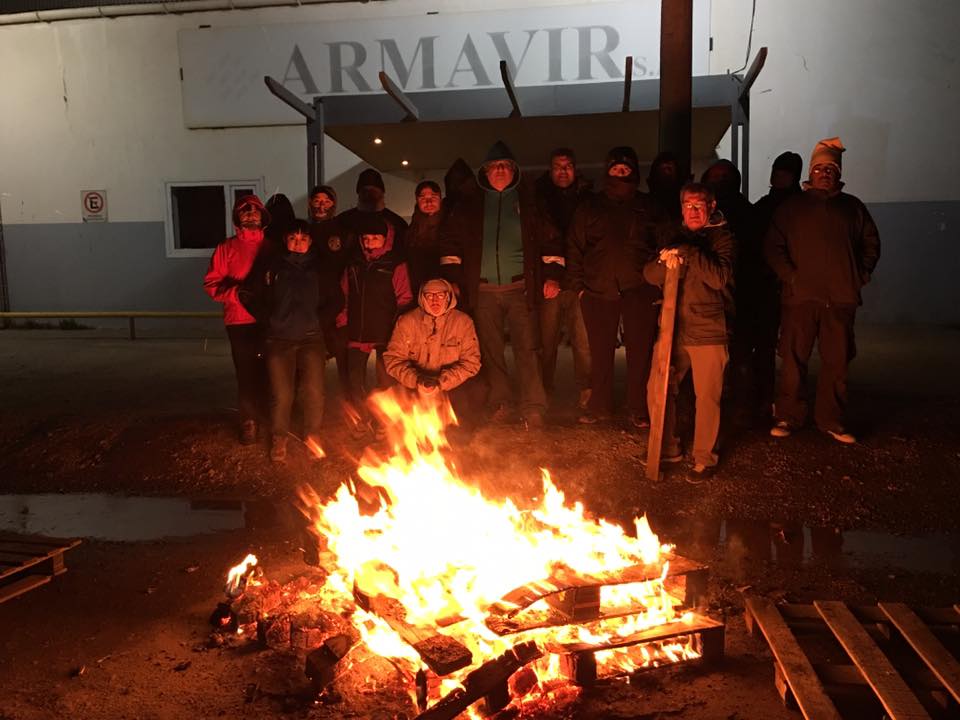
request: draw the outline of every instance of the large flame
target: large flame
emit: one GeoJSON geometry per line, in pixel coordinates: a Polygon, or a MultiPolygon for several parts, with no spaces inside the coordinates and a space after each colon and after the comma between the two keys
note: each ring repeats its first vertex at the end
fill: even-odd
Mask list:
{"type": "MultiPolygon", "coordinates": [[[[569,504],[546,470],[542,471],[543,495],[538,504],[521,508],[510,500],[495,502],[460,478],[449,456],[444,427],[455,419],[446,401],[421,400],[386,391],[374,397],[375,408],[387,432],[391,452],[383,458],[368,449],[358,469],[359,480],[341,484],[333,499],[323,504],[309,488],[300,495],[318,533],[325,539],[330,573],[320,602],[334,609],[353,607],[354,588],[370,596],[382,595],[401,601],[409,624],[437,628],[472,650],[474,665],[442,679],[441,693],[455,688],[470,669],[522,641],[534,639],[541,647],[561,647],[572,642],[607,648],[596,653],[597,663],[613,673],[697,656],[688,636],[665,644],[622,647],[636,633],[664,623],[689,621],[674,610],[678,602],[663,588],[667,570],[664,557],[673,547],[661,544],[644,517],[634,520],[636,537],[629,536],[619,525],[587,517],[582,503],[569,504]],[[560,573],[597,576],[637,565],[652,566],[654,580],[602,588],[601,607],[635,609],[626,617],[612,617],[587,623],[536,629],[501,637],[484,623],[492,606],[510,591],[533,581],[546,581],[560,573]]],[[[376,652],[408,664],[411,675],[421,666],[418,654],[378,617],[357,608],[353,618],[365,642],[376,652]]],[[[548,654],[535,667],[542,689],[549,676],[559,674],[557,656],[548,654]]],[[[547,608],[542,599],[528,609],[547,608]]]]}

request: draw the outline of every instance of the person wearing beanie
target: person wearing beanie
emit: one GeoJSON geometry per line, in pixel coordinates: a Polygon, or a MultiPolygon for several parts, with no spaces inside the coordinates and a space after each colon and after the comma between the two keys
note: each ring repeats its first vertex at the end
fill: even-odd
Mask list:
{"type": "Polygon", "coordinates": [[[385,371],[402,386],[424,395],[447,394],[460,424],[472,424],[477,418],[477,409],[483,405],[484,389],[477,376],[481,366],[481,354],[474,324],[469,315],[456,309],[457,301],[453,286],[446,280],[435,278],[424,282],[418,294],[419,306],[402,315],[397,322],[384,355],[385,371]]]}
{"type": "Polygon", "coordinates": [[[776,372],[776,349],[780,325],[780,282],[767,261],[764,252],[764,241],[777,208],[792,196],[801,192],[802,159],[799,154],[788,151],[779,155],[772,163],[769,192],[753,204],[753,230],[738,240],[738,250],[735,294],[737,307],[734,335],[731,347],[731,362],[737,371],[733,374],[734,397],[738,405],[743,424],[769,426],[772,418],[776,372]]]}
{"type": "Polygon", "coordinates": [[[219,244],[213,252],[203,283],[205,291],[215,301],[223,305],[225,324],[238,383],[240,422],[240,443],[247,445],[256,443],[259,418],[265,393],[265,372],[262,353],[263,349],[262,332],[255,317],[245,309],[239,299],[238,290],[258,260],[266,251],[264,228],[270,224],[270,214],[256,195],[250,194],[237,199],[232,212],[235,234],[219,244]]]}
{"type": "Polygon", "coordinates": [[[416,186],[414,212],[406,234],[407,248],[407,259],[410,271],[413,293],[417,294],[421,285],[427,280],[438,277],[440,273],[440,240],[439,233],[441,220],[442,196],[439,184],[431,180],[423,180],[416,186]]]}
{"type": "Polygon", "coordinates": [[[365,404],[369,391],[367,369],[369,354],[376,352],[376,367],[377,389],[386,389],[390,382],[384,365],[383,354],[397,318],[413,302],[406,262],[399,259],[393,250],[395,228],[378,212],[357,213],[352,225],[358,237],[360,252],[344,270],[341,277],[341,286],[346,303],[336,322],[337,327],[345,328],[347,342],[349,386],[348,400],[354,411],[351,417],[359,419],[354,428],[358,434],[365,434],[373,428],[370,414],[365,404]]]}
{"type": "Polygon", "coordinates": [[[356,259],[360,253],[360,245],[357,225],[364,214],[375,214],[383,218],[391,228],[392,240],[392,254],[404,260],[406,256],[405,235],[407,228],[407,223],[402,217],[385,206],[385,185],[381,174],[373,168],[367,168],[358,175],[356,185],[357,201],[356,206],[337,215],[335,226],[328,233],[328,249],[342,267],[356,259]]]}
{"type": "Polygon", "coordinates": [[[855,354],[854,324],[857,307],[862,303],[861,290],[870,280],[881,254],[878,229],[864,203],[844,191],[841,179],[843,146],[837,137],[818,141],[811,155],[808,181],[803,184],[803,191],[786,199],[775,212],[764,242],[767,261],[782,283],[780,347],[781,367],[774,409],[775,423],[770,432],[776,438],[788,437],[806,421],[805,383],[809,358],[816,342],[821,360],[813,417],[817,427],[842,444],[856,443],[856,438],[848,429],[846,416],[848,367],[855,354]]]}
{"type": "Polygon", "coordinates": [[[619,327],[622,322],[627,364],[626,410],[630,423],[636,428],[649,426],[646,396],[658,312],[655,306],[661,291],[643,278],[643,264],[655,257],[660,229],[668,219],[654,200],[638,191],[639,179],[636,153],[630,147],[615,147],[608,153],[602,191],[583,200],[574,213],[567,236],[567,276],[570,287],[578,296],[588,338],[591,393],[585,412],[579,419],[580,423],[591,424],[610,419],[614,411],[613,390],[615,359],[619,327]]]}
{"type": "Polygon", "coordinates": [[[554,254],[553,260],[562,267],[557,277],[548,278],[545,283],[546,290],[539,314],[542,348],[541,363],[544,388],[547,393],[553,391],[558,352],[562,334],[566,334],[571,346],[575,382],[579,393],[577,405],[580,410],[585,409],[590,395],[590,357],[586,331],[577,294],[570,289],[566,271],[566,235],[576,208],[589,194],[590,184],[577,173],[575,152],[568,148],[556,148],[551,152],[549,169],[540,176],[535,183],[534,192],[536,219],[542,250],[545,255],[554,254]]]}
{"type": "Polygon", "coordinates": [[[546,407],[546,397],[542,386],[536,312],[547,290],[547,279],[560,276],[562,267],[555,252],[542,251],[534,222],[532,185],[521,180],[520,169],[508,147],[499,140],[490,149],[476,176],[481,192],[460,195],[441,225],[441,273],[459,291],[459,301],[473,314],[479,339],[485,378],[488,384],[491,419],[500,423],[511,417],[513,400],[505,353],[508,326],[518,380],[521,420],[526,428],[541,428],[546,407]]]}

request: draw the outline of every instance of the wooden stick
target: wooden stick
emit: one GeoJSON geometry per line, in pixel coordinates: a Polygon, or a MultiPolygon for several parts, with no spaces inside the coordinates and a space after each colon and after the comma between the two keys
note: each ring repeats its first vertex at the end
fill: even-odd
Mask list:
{"type": "Polygon", "coordinates": [[[660,330],[654,353],[651,372],[654,373],[653,394],[649,400],[652,410],[650,420],[651,424],[648,443],[646,477],[653,481],[659,480],[666,405],[670,374],[670,365],[677,305],[677,297],[679,278],[679,267],[667,270],[663,291],[663,301],[660,314],[660,330]]]}

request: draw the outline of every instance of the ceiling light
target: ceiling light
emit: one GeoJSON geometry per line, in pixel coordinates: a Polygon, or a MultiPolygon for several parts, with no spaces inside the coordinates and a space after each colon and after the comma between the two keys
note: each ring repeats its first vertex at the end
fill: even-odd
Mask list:
{"type": "Polygon", "coordinates": [[[373,140],[374,144],[378,145],[382,144],[383,140],[379,137],[375,137],[373,140]]]}
{"type": "Polygon", "coordinates": [[[409,161],[407,160],[402,160],[401,163],[401,165],[405,167],[409,165],[409,161]]]}

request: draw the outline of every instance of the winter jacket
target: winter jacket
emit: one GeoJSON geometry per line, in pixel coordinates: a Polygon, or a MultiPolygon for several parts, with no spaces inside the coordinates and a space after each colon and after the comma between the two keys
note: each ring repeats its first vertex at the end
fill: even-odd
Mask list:
{"type": "Polygon", "coordinates": [[[412,301],[407,264],[398,260],[392,249],[390,234],[383,247],[369,252],[363,249],[361,259],[347,266],[342,275],[341,287],[347,303],[337,318],[336,327],[347,327],[348,341],[355,346],[384,346],[389,339],[398,315],[406,309],[412,301]]]}
{"type": "MultiPolygon", "coordinates": [[[[212,299],[223,304],[225,325],[240,325],[255,324],[256,320],[239,301],[237,291],[240,284],[248,275],[259,255],[266,249],[263,229],[242,228],[237,225],[235,235],[220,243],[215,249],[204,278],[204,289],[212,299]]],[[[237,210],[242,204],[249,203],[259,206],[263,214],[263,204],[254,196],[246,196],[237,201],[234,208],[234,222],[238,223],[237,210]]]]}
{"type": "MultiPolygon", "coordinates": [[[[681,345],[711,345],[726,344],[732,328],[733,302],[733,276],[735,257],[735,240],[720,213],[715,213],[706,226],[697,232],[682,228],[666,243],[665,247],[678,247],[683,260],[678,291],[676,325],[674,343],[681,345]]],[[[644,266],[644,276],[652,283],[662,286],[665,280],[666,266],[654,258],[644,266]]]]}
{"type": "MultiPolygon", "coordinates": [[[[500,201],[498,194],[490,188],[482,171],[478,171],[477,182],[483,190],[476,192],[466,192],[460,195],[445,214],[440,233],[441,259],[441,275],[459,287],[461,305],[470,310],[475,308],[481,282],[485,231],[484,223],[486,204],[500,201]]],[[[515,211],[519,213],[521,244],[520,273],[499,280],[504,284],[520,281],[524,283],[528,305],[532,308],[542,297],[542,285],[545,274],[544,263],[551,258],[542,252],[537,235],[533,209],[532,184],[523,180],[518,169],[513,185],[506,192],[515,190],[517,194],[517,206],[515,211]]],[[[507,149],[499,142],[493,149],[507,149]]],[[[484,278],[490,282],[496,282],[496,278],[484,278]]],[[[487,160],[500,159],[488,155],[487,160]]],[[[507,152],[506,159],[512,159],[507,152]]]]}
{"type": "Polygon", "coordinates": [[[240,298],[247,310],[265,325],[267,338],[295,341],[322,341],[324,331],[332,329],[337,315],[343,308],[343,296],[337,275],[328,267],[324,266],[322,260],[312,249],[306,253],[294,253],[286,250],[257,265],[241,288],[240,298]]]}
{"type": "Polygon", "coordinates": [[[812,302],[828,305],[857,305],[861,303],[860,289],[868,282],[880,256],[880,242],[877,228],[868,210],[858,198],[840,191],[830,194],[820,190],[809,188],[788,200],[776,211],[765,239],[766,260],[782,282],[782,303],[789,305],[812,302]]]}
{"type": "Polygon", "coordinates": [[[536,231],[543,259],[544,278],[558,280],[564,287],[568,286],[566,268],[566,238],[575,211],[579,204],[590,196],[589,183],[578,175],[569,188],[558,188],[553,183],[548,171],[535,181],[534,191],[536,231]]]}
{"type": "Polygon", "coordinates": [[[350,264],[358,259],[362,254],[359,235],[357,228],[362,215],[368,212],[377,212],[386,221],[392,238],[392,250],[395,256],[402,260],[406,260],[405,234],[409,225],[403,218],[388,208],[370,209],[355,207],[338,214],[334,220],[336,230],[331,233],[339,237],[340,250],[336,254],[343,258],[344,265],[350,264]]]}
{"type": "Polygon", "coordinates": [[[407,259],[414,292],[418,292],[421,285],[429,279],[440,277],[440,226],[442,218],[442,211],[430,216],[424,214],[416,207],[406,233],[407,259]]]}
{"type": "MultiPolygon", "coordinates": [[[[606,190],[584,200],[575,212],[567,237],[567,276],[571,290],[604,299],[617,299],[623,291],[638,290],[649,292],[654,299],[658,293],[644,278],[643,270],[646,263],[656,256],[659,237],[667,220],[661,209],[647,196],[635,191],[623,199],[617,199],[616,194],[606,190]]],[[[607,179],[608,188],[613,180],[607,179]]]]}
{"type": "Polygon", "coordinates": [[[412,389],[416,388],[419,378],[424,375],[435,378],[441,390],[450,391],[478,373],[481,365],[479,345],[473,321],[467,314],[455,309],[457,300],[448,282],[450,302],[445,312],[435,317],[428,312],[421,292],[419,299],[419,307],[404,314],[398,320],[383,358],[387,372],[404,386],[412,389]]]}

